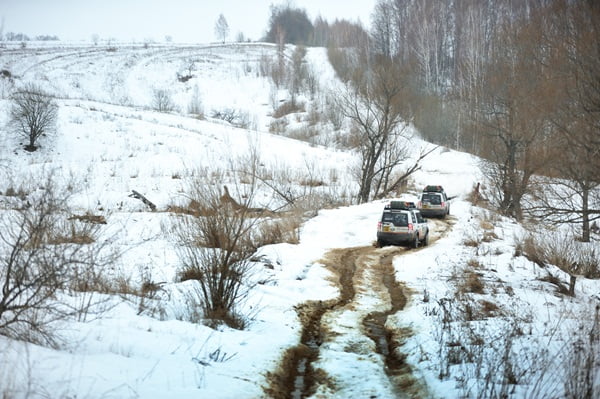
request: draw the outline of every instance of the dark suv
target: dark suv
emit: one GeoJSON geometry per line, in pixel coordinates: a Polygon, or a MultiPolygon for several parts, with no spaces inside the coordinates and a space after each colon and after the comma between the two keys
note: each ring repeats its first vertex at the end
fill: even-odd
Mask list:
{"type": "Polygon", "coordinates": [[[403,201],[391,201],[384,209],[382,216],[377,229],[377,245],[380,247],[387,245],[403,245],[417,248],[419,244],[428,245],[429,239],[429,228],[426,221],[412,203],[403,201]]]}
{"type": "Polygon", "coordinates": [[[427,185],[424,189],[420,196],[418,203],[418,209],[424,217],[446,217],[450,212],[450,205],[443,187],[438,185],[427,185]]]}

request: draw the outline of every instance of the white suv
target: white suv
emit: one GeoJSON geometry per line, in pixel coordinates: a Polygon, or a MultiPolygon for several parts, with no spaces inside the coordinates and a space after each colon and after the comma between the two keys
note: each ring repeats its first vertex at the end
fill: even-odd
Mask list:
{"type": "Polygon", "coordinates": [[[391,201],[384,209],[381,219],[378,224],[377,233],[377,244],[380,248],[386,245],[404,245],[416,248],[421,244],[428,245],[429,239],[429,228],[426,221],[412,203],[403,201],[391,201]]]}
{"type": "Polygon", "coordinates": [[[427,185],[424,189],[420,196],[417,206],[419,210],[424,217],[430,217],[432,216],[445,218],[450,212],[450,205],[443,187],[438,185],[427,185]]]}

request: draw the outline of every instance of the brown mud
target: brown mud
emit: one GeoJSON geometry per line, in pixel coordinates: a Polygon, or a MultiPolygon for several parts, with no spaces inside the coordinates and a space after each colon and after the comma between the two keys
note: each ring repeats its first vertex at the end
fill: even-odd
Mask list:
{"type": "MultiPolygon", "coordinates": [[[[410,291],[400,282],[396,281],[392,261],[395,256],[402,256],[408,249],[397,247],[379,249],[373,246],[336,249],[329,251],[321,262],[333,273],[332,283],[339,287],[340,293],[339,297],[326,301],[308,301],[295,308],[302,326],[302,330],[299,344],[286,350],[276,371],[267,373],[266,378],[269,385],[263,389],[270,398],[280,399],[299,399],[313,395],[320,385],[327,386],[330,391],[336,392],[336,385],[323,370],[314,368],[313,364],[319,357],[319,349],[322,343],[329,339],[328,334],[331,330],[323,320],[325,314],[346,306],[359,306],[353,303],[357,291],[361,288],[383,293],[382,297],[389,298],[389,303],[384,304],[385,310],[375,309],[362,320],[362,333],[373,341],[377,352],[384,359],[385,373],[399,398],[417,398],[425,396],[426,389],[413,375],[411,367],[405,361],[406,355],[402,353],[402,345],[413,333],[408,329],[386,324],[388,317],[402,310],[406,305],[410,291]]],[[[430,245],[451,231],[454,220],[433,220],[431,226],[437,232],[430,238],[430,245]]]]}

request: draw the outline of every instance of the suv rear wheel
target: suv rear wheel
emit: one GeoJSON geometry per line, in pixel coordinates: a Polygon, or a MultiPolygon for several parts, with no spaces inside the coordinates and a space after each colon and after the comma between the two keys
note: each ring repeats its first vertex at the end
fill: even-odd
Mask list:
{"type": "Polygon", "coordinates": [[[411,244],[412,248],[418,248],[419,246],[419,239],[418,235],[416,235],[414,240],[411,244]]]}

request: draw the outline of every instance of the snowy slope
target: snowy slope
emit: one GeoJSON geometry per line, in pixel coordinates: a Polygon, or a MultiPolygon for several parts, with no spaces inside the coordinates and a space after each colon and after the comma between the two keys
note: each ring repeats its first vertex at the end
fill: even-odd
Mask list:
{"type": "MultiPolygon", "coordinates": [[[[271,45],[249,44],[226,46],[117,47],[116,51],[93,47],[61,46],[50,48],[7,49],[0,54],[0,68],[11,70],[18,82],[33,81],[61,96],[58,133],[43,143],[39,151],[27,154],[14,137],[3,134],[0,161],[7,176],[0,184],[0,193],[29,179],[30,174],[53,169],[63,176],[75,175],[82,187],[72,205],[76,211],[106,214],[116,247],[128,249],[112,272],[139,285],[142,275],[164,284],[162,307],[153,316],[141,310],[140,298],[106,297],[108,310],[97,318],[65,321],[60,331],[65,343],[57,350],[0,337],[0,391],[8,397],[99,398],[266,398],[267,375],[277,369],[282,353],[299,342],[301,327],[294,307],[308,300],[323,301],[338,297],[340,292],[322,258],[332,249],[372,247],[378,218],[386,201],[323,210],[301,226],[299,244],[276,244],[259,248],[255,267],[264,280],[252,294],[248,305],[256,309],[256,317],[244,331],[222,327],[216,330],[184,320],[186,283],[175,282],[178,263],[176,244],[166,229],[172,216],[167,207],[185,202],[186,180],[196,174],[231,168],[231,160],[257,149],[264,168],[277,168],[319,176],[335,194],[356,190],[351,167],[356,161],[354,154],[294,140],[268,133],[273,105],[286,98],[285,91],[276,90],[260,72],[261,59],[275,56],[271,45]],[[251,117],[249,129],[241,129],[211,118],[199,120],[185,111],[196,89],[206,113],[225,108],[241,109],[251,117]],[[169,89],[178,111],[162,114],[151,109],[153,89],[169,89]],[[161,212],[149,212],[141,202],[128,196],[132,189],[143,193],[155,203],[161,212]],[[177,80],[177,73],[184,72],[193,59],[193,78],[184,83],[177,80]]],[[[430,221],[434,241],[429,247],[398,253],[393,258],[394,277],[408,288],[408,304],[386,320],[389,328],[411,330],[400,349],[422,388],[413,397],[457,398],[486,392],[480,371],[496,367],[500,380],[501,366],[493,362],[510,341],[510,361],[518,363],[515,372],[537,368],[532,380],[519,375],[510,397],[561,397],[564,388],[558,383],[569,369],[557,370],[556,363],[579,336],[575,332],[589,320],[600,295],[600,283],[579,278],[576,298],[557,294],[554,285],[540,280],[550,274],[565,282],[569,277],[552,266],[542,269],[514,252],[525,232],[523,227],[465,201],[473,186],[481,179],[474,156],[438,148],[424,160],[421,170],[415,173],[407,194],[414,195],[426,184],[442,184],[453,198],[449,222],[430,221]],[[475,273],[484,284],[482,293],[464,291],[465,276],[475,273]],[[468,306],[471,320],[463,318],[468,306]]],[[[356,328],[343,328],[359,324],[360,306],[380,308],[381,296],[366,289],[358,294],[357,309],[338,309],[329,322],[340,338],[323,343],[317,365],[331,377],[333,387],[321,385],[313,397],[393,397],[397,395],[384,371],[381,358],[356,328]]],[[[322,88],[338,83],[322,49],[309,49],[307,61],[318,73],[322,88]]],[[[8,99],[0,99],[0,123],[7,120],[8,99]]],[[[273,195],[263,191],[258,201],[274,206],[273,195]]],[[[382,256],[396,249],[372,249],[382,256]]],[[[8,82],[2,82],[2,94],[10,90],[8,82]]],[[[414,146],[431,146],[414,138],[414,146]]]]}

